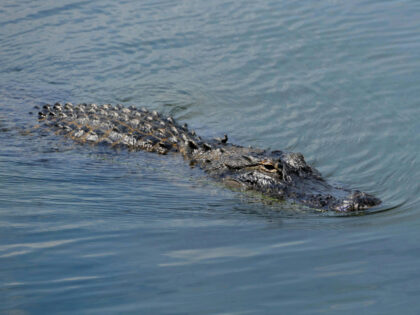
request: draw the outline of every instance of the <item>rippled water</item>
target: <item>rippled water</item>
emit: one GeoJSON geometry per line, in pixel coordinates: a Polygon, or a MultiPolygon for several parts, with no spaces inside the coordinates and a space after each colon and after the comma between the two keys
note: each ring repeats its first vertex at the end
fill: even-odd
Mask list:
{"type": "Polygon", "coordinates": [[[420,3],[416,1],[226,1],[31,1],[1,0],[0,11],[0,313],[21,314],[31,313],[244,314],[314,313],[415,314],[420,313],[420,182],[420,110],[420,3]],[[368,215],[345,217],[307,213],[303,209],[230,190],[208,179],[201,171],[189,167],[181,158],[143,153],[111,152],[59,142],[57,138],[26,134],[22,128],[36,124],[36,115],[28,115],[35,105],[57,101],[136,104],[170,114],[190,124],[202,136],[220,136],[227,132],[232,143],[300,152],[330,180],[372,193],[383,199],[383,204],[368,215]]]}

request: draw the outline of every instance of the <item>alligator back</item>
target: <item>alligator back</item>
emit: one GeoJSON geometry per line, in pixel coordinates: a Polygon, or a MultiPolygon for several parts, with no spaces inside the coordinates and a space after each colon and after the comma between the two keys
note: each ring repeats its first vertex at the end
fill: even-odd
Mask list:
{"type": "Polygon", "coordinates": [[[126,108],[120,105],[114,106],[107,104],[102,105],[90,104],[79,104],[74,106],[70,103],[63,104],[57,103],[53,106],[46,104],[39,113],[39,119],[43,126],[47,127],[79,143],[85,143],[103,145],[114,147],[122,147],[132,150],[142,150],[164,154],[175,152],[187,153],[188,145],[193,146],[201,143],[201,139],[193,131],[189,131],[186,124],[181,126],[170,117],[163,117],[155,111],[149,112],[146,108],[139,109],[133,107],[126,108]]]}

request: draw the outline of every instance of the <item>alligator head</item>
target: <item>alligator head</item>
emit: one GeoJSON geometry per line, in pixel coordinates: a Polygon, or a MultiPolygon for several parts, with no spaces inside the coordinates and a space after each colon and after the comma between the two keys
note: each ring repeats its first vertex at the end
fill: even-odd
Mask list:
{"type": "Polygon", "coordinates": [[[298,153],[285,153],[281,151],[275,151],[269,152],[262,150],[231,146],[225,146],[222,150],[218,149],[210,152],[201,166],[211,174],[216,174],[222,177],[229,186],[235,186],[247,190],[255,190],[276,198],[293,200],[306,205],[312,208],[348,212],[366,209],[382,203],[379,199],[371,195],[355,190],[351,190],[327,183],[316,169],[306,163],[302,154],[298,153]]]}

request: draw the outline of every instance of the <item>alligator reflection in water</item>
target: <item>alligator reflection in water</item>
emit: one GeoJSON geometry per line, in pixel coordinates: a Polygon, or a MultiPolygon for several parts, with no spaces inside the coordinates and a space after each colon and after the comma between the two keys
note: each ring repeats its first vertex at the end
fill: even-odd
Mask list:
{"type": "Polygon", "coordinates": [[[366,209],[381,203],[379,199],[366,193],[355,190],[350,190],[327,183],[318,171],[306,163],[302,154],[278,151],[270,151],[253,148],[247,148],[227,143],[227,135],[222,139],[205,140],[195,134],[186,124],[180,125],[170,117],[163,117],[155,111],[151,112],[144,108],[138,109],[132,106],[126,108],[121,105],[114,106],[110,105],[82,104],[77,105],[56,103],[55,105],[44,105],[39,114],[40,126],[51,129],[79,143],[86,143],[116,147],[123,147],[133,151],[142,150],[164,154],[172,152],[181,154],[193,164],[197,165],[212,177],[219,179],[228,185],[237,187],[244,190],[255,190],[276,198],[296,201],[312,208],[339,211],[354,211],[366,209]]]}

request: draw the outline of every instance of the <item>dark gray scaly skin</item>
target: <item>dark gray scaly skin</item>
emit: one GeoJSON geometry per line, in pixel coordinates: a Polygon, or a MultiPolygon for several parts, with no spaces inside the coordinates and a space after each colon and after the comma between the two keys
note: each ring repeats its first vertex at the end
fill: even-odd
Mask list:
{"type": "Polygon", "coordinates": [[[227,143],[227,136],[222,139],[205,140],[196,135],[194,131],[188,129],[186,124],[180,125],[170,117],[164,117],[154,111],[150,113],[146,108],[138,109],[133,106],[126,108],[121,105],[113,106],[109,105],[83,104],[76,105],[55,103],[55,105],[44,105],[39,114],[40,127],[51,129],[77,142],[125,148],[134,151],[143,150],[162,154],[179,153],[193,165],[197,165],[214,178],[218,179],[231,186],[246,190],[255,190],[269,196],[284,200],[292,200],[303,204],[311,208],[347,212],[366,209],[381,203],[379,199],[369,194],[332,185],[326,182],[318,171],[306,163],[302,154],[279,151],[270,151],[253,148],[247,148],[227,143]]]}

